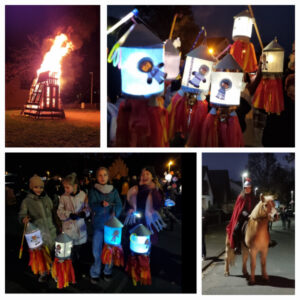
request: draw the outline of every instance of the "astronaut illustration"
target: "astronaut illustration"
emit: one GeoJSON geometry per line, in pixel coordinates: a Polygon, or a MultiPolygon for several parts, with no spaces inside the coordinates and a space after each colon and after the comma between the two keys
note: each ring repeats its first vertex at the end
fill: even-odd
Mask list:
{"type": "Polygon", "coordinates": [[[201,82],[205,83],[206,82],[206,78],[205,77],[208,71],[209,71],[209,67],[205,65],[201,65],[199,69],[199,72],[194,71],[193,70],[192,75],[194,75],[194,79],[193,77],[190,81],[189,79],[189,83],[193,85],[194,87],[199,88],[201,82]]]}
{"type": "Polygon", "coordinates": [[[153,78],[160,84],[162,84],[167,76],[167,74],[160,70],[164,65],[164,63],[160,63],[156,66],[155,67],[151,58],[144,58],[140,60],[138,64],[138,69],[143,72],[148,74],[147,83],[150,84],[152,83],[153,79],[153,78]]]}
{"type": "Polygon", "coordinates": [[[267,59],[266,58],[266,54],[263,54],[261,59],[262,65],[262,70],[267,71],[268,69],[267,65],[268,63],[267,59]]]}
{"type": "Polygon", "coordinates": [[[223,79],[220,84],[220,89],[218,91],[218,95],[217,93],[216,98],[220,99],[221,100],[225,100],[226,92],[226,90],[230,89],[232,85],[231,81],[228,79],[223,79]]]}

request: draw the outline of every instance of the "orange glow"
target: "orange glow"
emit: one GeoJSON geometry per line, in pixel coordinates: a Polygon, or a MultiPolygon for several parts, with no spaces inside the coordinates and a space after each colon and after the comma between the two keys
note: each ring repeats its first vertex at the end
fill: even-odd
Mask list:
{"type": "Polygon", "coordinates": [[[208,51],[210,54],[213,54],[214,52],[213,48],[209,48],[208,51]]]}
{"type": "Polygon", "coordinates": [[[50,73],[56,73],[55,76],[58,80],[58,81],[60,85],[61,67],[61,62],[63,57],[67,54],[73,49],[73,45],[71,41],[70,42],[65,34],[60,34],[55,37],[55,38],[52,45],[50,50],[45,55],[42,64],[40,68],[37,72],[38,77],[40,73],[50,71],[50,73]]]}

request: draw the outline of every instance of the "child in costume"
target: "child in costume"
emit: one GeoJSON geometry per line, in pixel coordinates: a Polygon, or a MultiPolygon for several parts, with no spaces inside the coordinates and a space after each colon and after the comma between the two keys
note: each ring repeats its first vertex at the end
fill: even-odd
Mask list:
{"type": "MultiPolygon", "coordinates": [[[[88,192],[89,205],[92,211],[93,227],[93,234],[92,249],[94,258],[94,262],[90,269],[91,284],[98,284],[102,266],[101,257],[102,250],[104,239],[104,225],[113,215],[117,217],[120,215],[122,208],[122,203],[117,190],[113,186],[108,184],[109,177],[107,168],[101,166],[96,173],[97,182],[92,189],[88,192]]],[[[112,271],[112,265],[106,265],[103,271],[104,275],[104,280],[108,281],[111,277],[112,271]]]]}
{"type": "MultiPolygon", "coordinates": [[[[50,258],[50,251],[53,250],[56,234],[56,229],[53,222],[53,205],[52,201],[44,191],[44,183],[40,176],[35,175],[29,179],[29,186],[30,190],[25,199],[22,201],[18,217],[19,221],[27,225],[29,221],[40,230],[42,235],[43,243],[41,251],[43,260],[46,262],[43,269],[39,268],[39,282],[47,282],[47,276],[50,270],[49,262],[50,258]]],[[[30,264],[35,274],[37,273],[33,268],[32,263],[34,263],[31,256],[30,264]]]]}
{"type": "Polygon", "coordinates": [[[62,231],[66,234],[73,240],[72,255],[72,261],[75,271],[77,279],[79,278],[82,272],[82,267],[81,269],[80,262],[81,254],[83,246],[87,241],[87,230],[85,222],[85,218],[90,215],[90,211],[88,205],[88,199],[86,194],[84,191],[80,190],[79,183],[76,173],[72,173],[65,177],[62,182],[64,187],[65,192],[60,198],[57,213],[59,217],[62,222],[62,231]]]}

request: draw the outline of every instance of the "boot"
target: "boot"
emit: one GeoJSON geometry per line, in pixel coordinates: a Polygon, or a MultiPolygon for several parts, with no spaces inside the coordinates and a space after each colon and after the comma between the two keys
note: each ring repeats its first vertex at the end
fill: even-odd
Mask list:
{"type": "Polygon", "coordinates": [[[241,243],[240,234],[241,228],[240,230],[241,222],[238,222],[235,227],[234,229],[233,236],[234,246],[235,244],[234,253],[236,255],[240,255],[241,253],[241,243]]]}

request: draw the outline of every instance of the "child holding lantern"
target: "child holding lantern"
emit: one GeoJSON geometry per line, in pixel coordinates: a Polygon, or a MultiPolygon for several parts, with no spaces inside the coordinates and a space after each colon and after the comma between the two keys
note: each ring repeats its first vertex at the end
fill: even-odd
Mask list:
{"type": "Polygon", "coordinates": [[[74,266],[77,277],[81,273],[80,260],[82,250],[82,246],[87,242],[87,230],[85,222],[85,218],[89,216],[90,213],[88,205],[88,200],[87,196],[85,192],[80,190],[79,186],[79,182],[76,173],[72,173],[65,177],[62,182],[64,187],[65,193],[60,197],[59,204],[57,212],[58,216],[62,222],[62,231],[66,234],[71,238],[73,242],[72,253],[72,262],[74,266]]]}
{"type": "Polygon", "coordinates": [[[30,260],[29,264],[34,274],[39,274],[39,282],[47,282],[47,274],[49,274],[51,261],[50,252],[53,248],[55,241],[56,233],[56,229],[53,223],[52,215],[53,205],[52,201],[44,190],[44,183],[40,176],[35,175],[29,179],[29,186],[30,190],[25,199],[22,201],[19,213],[19,221],[23,223],[26,228],[29,222],[40,230],[42,238],[42,245],[36,249],[30,249],[30,260]]]}
{"type": "MultiPolygon", "coordinates": [[[[113,186],[108,184],[109,175],[108,173],[108,169],[104,167],[100,167],[96,172],[96,176],[97,182],[94,186],[89,192],[88,197],[89,201],[89,205],[92,211],[93,227],[93,234],[92,249],[94,258],[94,262],[90,269],[91,283],[94,284],[98,284],[101,271],[101,264],[102,266],[101,257],[102,249],[104,238],[104,226],[107,221],[113,216],[119,217],[122,209],[122,203],[119,195],[117,190],[113,186]]],[[[112,265],[107,264],[103,271],[104,275],[104,279],[108,281],[110,279],[112,272],[112,265]]]]}

